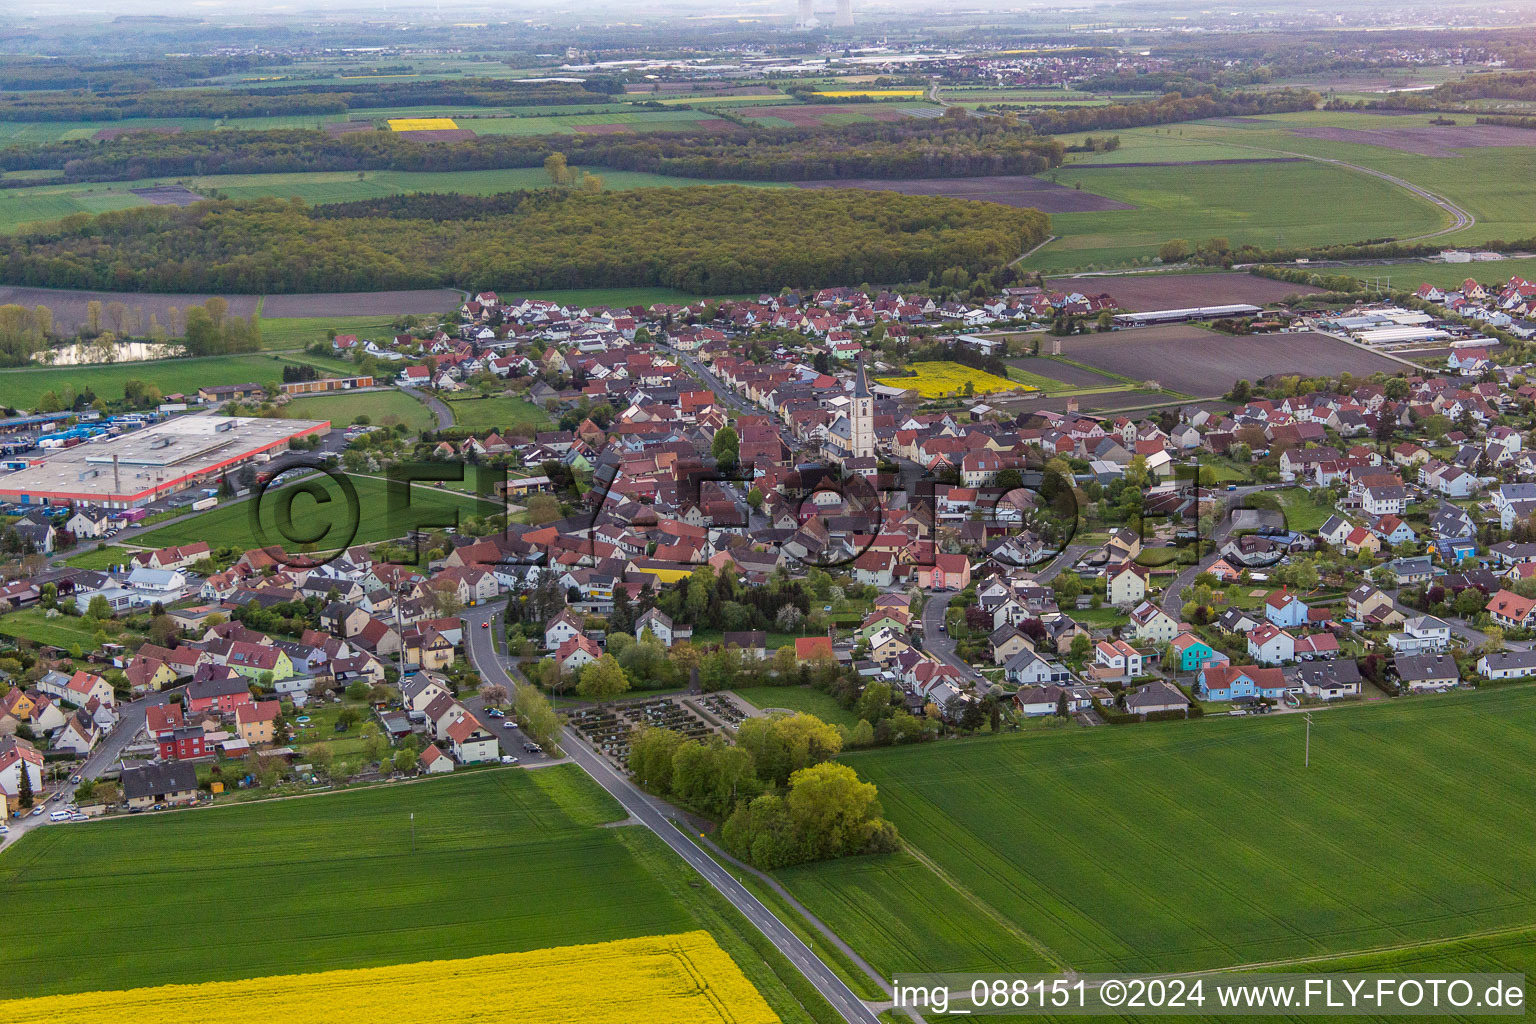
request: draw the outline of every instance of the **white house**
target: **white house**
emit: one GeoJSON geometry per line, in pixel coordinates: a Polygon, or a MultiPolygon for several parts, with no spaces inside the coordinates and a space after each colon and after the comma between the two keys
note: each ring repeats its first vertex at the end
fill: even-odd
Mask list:
{"type": "Polygon", "coordinates": [[[1248,634],[1248,654],[1257,664],[1276,665],[1295,659],[1295,641],[1291,634],[1266,621],[1248,634]]]}
{"type": "Polygon", "coordinates": [[[1485,654],[1477,661],[1477,670],[1480,675],[1490,679],[1521,678],[1536,675],[1536,651],[1503,651],[1496,654],[1485,654]]]}
{"type": "Polygon", "coordinates": [[[1447,623],[1433,616],[1421,615],[1407,619],[1401,632],[1389,635],[1388,643],[1395,654],[1414,654],[1445,651],[1450,644],[1451,628],[1447,623]]]}
{"type": "Polygon", "coordinates": [[[1151,601],[1144,601],[1131,612],[1130,618],[1135,628],[1136,639],[1162,644],[1170,642],[1179,634],[1179,623],[1151,601]]]}

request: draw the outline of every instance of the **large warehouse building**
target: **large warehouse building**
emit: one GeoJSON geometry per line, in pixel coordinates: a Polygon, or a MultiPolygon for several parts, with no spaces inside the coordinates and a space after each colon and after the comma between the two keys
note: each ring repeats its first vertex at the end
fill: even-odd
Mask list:
{"type": "Polygon", "coordinates": [[[0,501],[37,505],[85,504],[110,508],[133,508],[187,488],[217,483],[226,471],[254,462],[263,462],[287,449],[291,439],[329,432],[329,421],[195,415],[179,417],[123,435],[99,438],[53,452],[26,468],[0,478],[0,501]]]}

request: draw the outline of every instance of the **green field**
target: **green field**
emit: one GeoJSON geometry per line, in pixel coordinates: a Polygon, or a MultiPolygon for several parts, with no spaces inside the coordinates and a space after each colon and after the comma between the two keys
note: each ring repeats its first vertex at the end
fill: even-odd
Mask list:
{"type": "Polygon", "coordinates": [[[87,540],[78,545],[79,553],[69,555],[63,560],[68,565],[83,569],[104,570],[111,566],[125,563],[131,555],[131,550],[117,545],[108,545],[104,548],[98,549],[95,542],[87,540]]]}
{"type": "MultiPolygon", "coordinates": [[[[1528,841],[1528,823],[1536,805],[1527,767],[1536,752],[1536,710],[1529,687],[1337,709],[1313,717],[1310,768],[1302,767],[1303,723],[1295,716],[1063,731],[854,753],[845,759],[879,787],[885,811],[920,858],[929,857],[962,897],[950,910],[980,929],[1001,919],[1028,935],[1018,955],[1041,955],[1077,970],[1190,970],[1296,959],[1325,959],[1398,946],[1451,943],[1494,930],[1530,928],[1536,889],[1536,850],[1528,841]]],[[[852,861],[798,868],[783,877],[833,928],[891,952],[881,971],[905,970],[925,957],[904,947],[902,932],[940,931],[963,944],[953,961],[981,964],[994,954],[989,944],[912,904],[922,882],[887,883],[852,861]]]]}
{"type": "Polygon", "coordinates": [[[40,606],[9,612],[0,617],[0,635],[61,648],[67,651],[72,645],[79,645],[83,651],[93,650],[97,647],[94,630],[87,627],[82,618],[60,614],[49,617],[49,613],[40,606]]]}
{"type": "Polygon", "coordinates": [[[433,429],[437,419],[422,402],[399,390],[386,390],[336,394],[292,399],[282,410],[289,418],[329,420],[337,430],[353,423],[358,415],[367,415],[372,424],[389,426],[402,421],[413,431],[433,429]]]}
{"type": "Polygon", "coordinates": [[[1469,276],[1487,286],[1506,284],[1512,276],[1529,280],[1536,276],[1536,259],[1529,258],[1457,264],[1415,262],[1398,264],[1356,265],[1338,267],[1320,266],[1315,271],[1322,275],[1347,275],[1365,279],[1381,279],[1384,288],[1389,277],[1392,289],[1412,291],[1425,282],[1446,289],[1458,289],[1469,276]]]}
{"type": "Polygon", "coordinates": [[[811,714],[825,722],[852,727],[859,720],[852,712],[844,708],[829,694],[803,686],[762,686],[737,688],[733,691],[757,708],[780,708],[811,714]]]}
{"type": "Polygon", "coordinates": [[[145,547],[160,547],[204,540],[215,547],[228,546],[244,549],[280,544],[287,550],[332,550],[349,543],[363,544],[402,537],[417,525],[425,528],[430,521],[456,515],[460,520],[478,514],[491,514],[501,511],[501,506],[452,491],[418,485],[412,488],[409,508],[396,506],[388,496],[386,482],[379,477],[350,476],[357,495],[356,532],[349,540],[347,527],[353,520],[344,491],[334,479],[316,477],[330,501],[322,503],[312,496],[296,492],[291,505],[293,538],[316,537],[308,546],[286,537],[277,527],[278,509],[283,505],[286,486],[267,493],[261,502],[259,527],[252,525],[250,501],[222,505],[188,519],[154,529],[133,539],[145,547]]]}
{"type": "Polygon", "coordinates": [[[444,395],[443,399],[453,413],[455,427],[473,430],[540,429],[553,422],[547,412],[530,401],[520,398],[502,395],[479,397],[456,398],[444,395]]]}
{"type": "Polygon", "coordinates": [[[1092,169],[1065,167],[1053,175],[1059,183],[1133,204],[1137,209],[1052,215],[1052,231],[1061,237],[1027,259],[1029,268],[1051,271],[1120,265],[1154,256],[1160,243],[1176,236],[1196,241],[1221,235],[1234,244],[1320,244],[1376,237],[1409,236],[1442,227],[1445,219],[1436,207],[1387,182],[1352,171],[1313,162],[1254,165],[1211,165],[1092,169]]]}
{"type": "Polygon", "coordinates": [[[280,380],[284,364],[310,364],[324,370],[347,372],[350,364],[324,357],[244,354],[240,355],[170,359],[91,366],[47,368],[33,367],[0,370],[0,404],[14,408],[33,409],[44,393],[51,390],[62,393],[64,387],[74,387],[79,393],[89,387],[97,396],[110,400],[122,399],[125,382],[136,379],[155,384],[167,395],[174,393],[194,394],[200,386],[253,382],[266,385],[280,380]]]}
{"type": "Polygon", "coordinates": [[[399,787],[34,831],[0,861],[0,877],[8,893],[37,913],[28,945],[15,951],[6,991],[10,997],[125,987],[220,980],[462,957],[688,930],[699,923],[635,854],[618,830],[596,827],[624,816],[622,809],[573,765],[542,770],[483,772],[399,787]],[[195,877],[198,890],[215,896],[218,913],[202,913],[187,899],[187,886],[195,877]],[[200,956],[166,956],[168,948],[196,948],[200,956]],[[48,968],[66,954],[72,965],[68,972],[48,968]],[[121,875],[125,861],[134,865],[131,885],[121,875]]]}
{"type": "MultiPolygon", "coordinates": [[[[1367,136],[1348,141],[1294,134],[1297,130],[1344,129],[1367,132],[1418,130],[1431,142],[1437,137],[1432,112],[1386,117],[1362,113],[1320,110],[1256,118],[1245,122],[1211,121],[1117,131],[1122,147],[1111,153],[1070,154],[1067,167],[1055,173],[1060,181],[1071,184],[1072,165],[1157,161],[1183,162],[1302,155],[1345,161],[1388,173],[1445,196],[1475,215],[1477,224],[1444,237],[1447,243],[1472,246],[1491,239],[1519,239],[1536,235],[1536,145],[1449,149],[1445,155],[1429,156],[1375,143],[1367,136]]],[[[1338,234],[1329,241],[1358,241],[1368,237],[1404,237],[1417,233],[1425,208],[1412,200],[1418,216],[1388,224],[1389,230],[1351,235],[1344,229],[1363,230],[1348,204],[1339,207],[1338,234]]],[[[1223,170],[1251,176],[1262,187],[1286,166],[1257,164],[1248,166],[1185,168],[1195,184],[1209,172],[1223,170]]],[[[1286,245],[1317,240],[1281,224],[1286,245]]],[[[1094,174],[1118,174],[1122,171],[1102,171],[1083,176],[1084,188],[1097,191],[1094,174]]],[[[1074,224],[1081,215],[1058,215],[1052,225],[1074,224]]],[[[1458,127],[1443,129],[1451,133],[1472,122],[1470,115],[1455,115],[1458,127]]],[[[1329,185],[1323,192],[1327,204],[1338,202],[1338,190],[1329,185]]],[[[1199,238],[1202,227],[1179,237],[1199,238]]],[[[1276,204],[1278,213],[1291,203],[1283,198],[1276,204]]],[[[1238,231],[1222,232],[1237,241],[1238,231]]],[[[1396,190],[1401,200],[1409,198],[1400,188],[1396,190]]],[[[1085,215],[1119,217],[1120,213],[1085,215]]]]}
{"type": "Polygon", "coordinates": [[[383,340],[393,336],[393,317],[384,315],[367,316],[308,317],[302,318],[276,318],[260,317],[261,347],[266,350],[293,350],[302,349],[315,342],[328,340],[327,332],[334,329],[337,334],[354,334],[364,339],[383,340]]]}

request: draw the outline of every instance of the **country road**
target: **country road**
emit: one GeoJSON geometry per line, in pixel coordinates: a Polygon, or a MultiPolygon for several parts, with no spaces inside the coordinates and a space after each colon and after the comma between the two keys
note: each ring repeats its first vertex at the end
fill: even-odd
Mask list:
{"type": "MultiPolygon", "coordinates": [[[[640,790],[601,757],[589,749],[572,729],[565,729],[562,744],[567,755],[618,801],[631,816],[651,830],[735,907],[755,927],[806,977],[842,1018],[852,1024],[878,1024],[877,1016],[811,949],[725,869],[676,828],[667,805],[640,790]]],[[[485,680],[511,687],[515,684],[511,672],[494,645],[495,628],[485,629],[478,624],[496,618],[500,608],[484,606],[467,610],[462,616],[468,625],[465,648],[471,662],[485,680]]]]}

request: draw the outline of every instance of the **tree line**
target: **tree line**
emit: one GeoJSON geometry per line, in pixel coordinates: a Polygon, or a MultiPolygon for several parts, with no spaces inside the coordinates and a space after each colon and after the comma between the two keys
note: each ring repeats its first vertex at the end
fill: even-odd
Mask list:
{"type": "Polygon", "coordinates": [[[1313,91],[1286,88],[1268,92],[1244,92],[1191,96],[1171,92],[1149,102],[1095,106],[1087,105],[1030,112],[1022,116],[1038,133],[1049,135],[1089,130],[1109,130],[1196,120],[1214,117],[1249,116],[1312,110],[1321,102],[1321,97],[1313,91]]]}
{"type": "Polygon", "coordinates": [[[56,170],[68,182],[131,180],[154,177],[323,171],[451,171],[541,167],[555,153],[563,154],[569,164],[694,177],[787,181],[858,178],[890,178],[1034,174],[1061,164],[1063,149],[1059,141],[1037,137],[1027,127],[1005,124],[1000,119],[945,118],[847,126],[835,129],[735,127],[722,132],[688,131],[627,137],[595,135],[551,136],[486,135],[454,142],[413,142],[408,133],[354,132],[335,136],[312,130],[190,132],[167,136],[131,133],[107,140],[66,140],[0,149],[0,170],[56,170]]]}
{"type": "Polygon", "coordinates": [[[838,730],[809,714],[746,719],[739,728],[734,747],[717,738],[707,741],[689,740],[673,730],[643,727],[632,737],[629,767],[641,786],[723,821],[720,837],[729,851],[763,869],[867,853],[892,852],[900,846],[895,826],[883,818],[876,787],[859,779],[853,768],[830,761],[843,747],[838,730]]]}
{"type": "Polygon", "coordinates": [[[592,90],[579,83],[522,83],[512,80],[477,79],[461,81],[378,82],[232,89],[152,90],[113,95],[75,91],[32,92],[0,98],[0,121],[50,122],[55,121],[114,121],[138,118],[185,117],[239,117],[334,114],[352,110],[427,105],[492,106],[607,103],[612,92],[624,90],[622,83],[609,79],[594,79],[592,90]]]}
{"type": "Polygon", "coordinates": [[[808,190],[712,186],[596,194],[551,189],[524,197],[512,213],[480,219],[427,219],[416,212],[441,209],[443,197],[400,197],[394,216],[319,217],[301,203],[272,199],[204,202],[183,208],[155,206],[67,218],[35,230],[0,238],[0,280],[13,284],[165,292],[268,293],[439,287],[509,290],[561,288],[662,286],[709,294],[922,279],[942,268],[961,267],[975,274],[1001,265],[1046,238],[1049,219],[1039,211],[947,198],[852,190],[808,190]]]}

